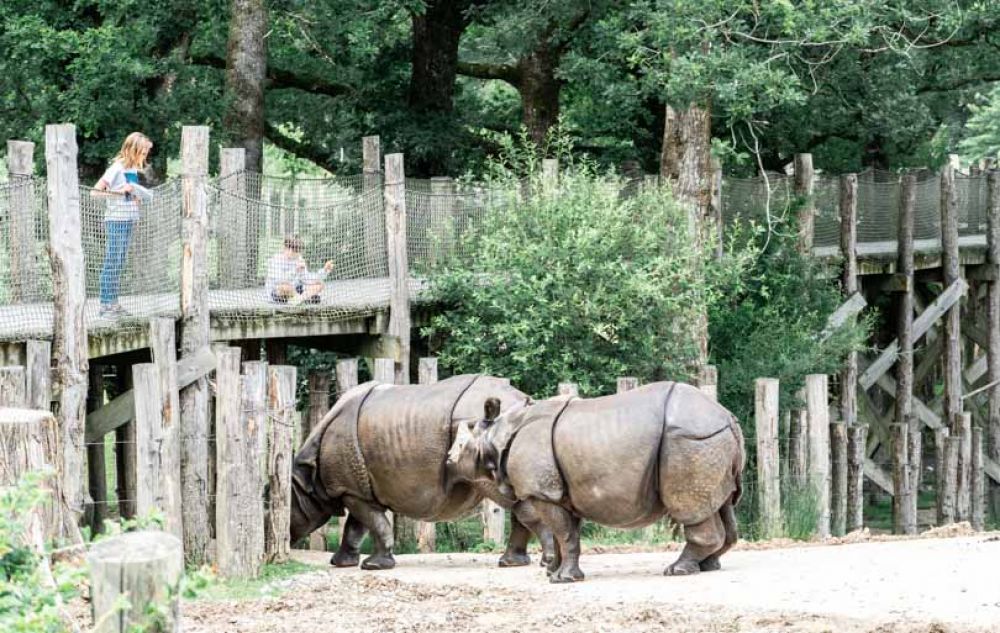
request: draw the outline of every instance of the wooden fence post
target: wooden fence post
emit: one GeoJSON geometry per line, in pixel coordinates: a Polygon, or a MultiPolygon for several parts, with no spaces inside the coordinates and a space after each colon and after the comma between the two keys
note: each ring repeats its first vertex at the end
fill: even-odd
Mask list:
{"type": "MultiPolygon", "coordinates": [[[[857,253],[857,174],[845,174],[840,177],[839,211],[840,215],[840,248],[843,261],[841,280],[844,298],[850,297],[859,291],[857,253]]],[[[848,427],[853,427],[857,422],[857,401],[858,357],[857,352],[851,352],[845,360],[840,379],[840,404],[841,418],[848,427]]]]}
{"type": "Polygon", "coordinates": [[[810,478],[816,493],[818,514],[817,521],[817,533],[820,538],[830,537],[830,453],[829,430],[828,380],[826,374],[811,374],[806,376],[806,401],[808,417],[809,469],[810,478]]]}
{"type": "Polygon", "coordinates": [[[388,329],[388,334],[399,341],[395,370],[396,378],[393,382],[397,384],[408,384],[410,368],[410,334],[411,324],[407,243],[407,230],[405,188],[405,174],[402,154],[390,154],[385,157],[385,181],[384,190],[386,241],[390,295],[390,315],[388,329]]]}
{"type": "Polygon", "coordinates": [[[35,230],[36,224],[34,186],[34,143],[15,140],[7,140],[7,161],[8,181],[15,186],[10,191],[8,220],[9,224],[9,235],[10,297],[11,303],[30,303],[38,298],[39,275],[37,270],[35,230]]]}
{"type": "MultiPolygon", "coordinates": [[[[960,326],[961,312],[960,302],[956,302],[944,315],[944,399],[943,418],[953,424],[962,408],[962,383],[961,330],[960,326]]],[[[942,264],[945,288],[961,278],[958,238],[958,209],[954,178],[954,170],[948,165],[942,169],[940,180],[940,204],[941,226],[942,264]]],[[[952,427],[951,431],[954,438],[959,439],[960,429],[952,427]]]]}
{"type": "Polygon", "coordinates": [[[577,383],[571,382],[562,382],[558,384],[558,395],[566,395],[574,397],[579,397],[579,391],[577,383]]]}
{"type": "Polygon", "coordinates": [[[257,282],[256,269],[250,270],[251,259],[248,250],[253,250],[256,254],[257,244],[248,244],[249,207],[243,202],[247,196],[247,184],[244,172],[246,167],[246,149],[240,148],[220,148],[220,180],[219,187],[230,196],[215,219],[217,235],[216,242],[226,247],[219,250],[220,281],[222,288],[250,287],[257,282]]]}
{"type": "Polygon", "coordinates": [[[778,444],[779,380],[770,378],[758,378],[755,382],[755,417],[758,491],[762,533],[765,538],[773,538],[781,535],[783,526],[781,507],[780,472],[780,460],[778,444]]]}
{"type": "MultiPolygon", "coordinates": [[[[135,518],[136,480],[136,453],[137,449],[136,438],[136,425],[134,419],[115,429],[115,458],[117,486],[116,491],[119,513],[122,518],[135,518]]],[[[132,388],[132,373],[129,366],[121,364],[116,367],[116,386],[119,396],[132,388]]]]}
{"type": "MultiPolygon", "coordinates": [[[[1000,279],[987,282],[988,364],[987,383],[993,385],[988,392],[988,411],[985,442],[986,456],[995,463],[1000,463],[1000,279]]],[[[988,177],[987,241],[986,261],[996,270],[1000,269],[1000,171],[990,170],[988,177]]],[[[994,516],[1000,516],[1000,485],[996,482],[989,482],[989,505],[994,516]]]]}
{"type": "Polygon", "coordinates": [[[161,367],[151,363],[133,365],[137,454],[137,467],[136,513],[140,518],[159,511],[165,519],[165,530],[179,537],[183,535],[182,504],[180,490],[180,471],[177,426],[175,419],[176,414],[163,399],[161,391],[161,367]]]}
{"type": "Polygon", "coordinates": [[[24,366],[8,366],[6,367],[0,367],[0,407],[10,407],[25,408],[27,405],[27,397],[26,374],[24,366]]]}
{"type": "Polygon", "coordinates": [[[971,490],[971,526],[978,531],[982,531],[985,527],[985,482],[983,442],[983,428],[976,427],[972,429],[970,462],[971,468],[970,486],[971,490]]]}
{"type": "Polygon", "coordinates": [[[61,489],[62,482],[57,471],[61,457],[58,424],[52,413],[46,410],[0,407],[0,488],[13,487],[29,473],[49,470],[52,474],[41,481],[41,486],[50,493],[27,527],[29,532],[38,537],[34,540],[47,543],[63,538],[68,531],[67,524],[72,524],[74,517],[68,513],[61,489]]]}
{"type": "Polygon", "coordinates": [[[216,561],[220,574],[227,578],[253,578],[259,574],[264,552],[264,515],[261,501],[263,492],[262,460],[265,428],[266,365],[259,362],[245,362],[245,376],[240,376],[240,348],[217,349],[216,384],[217,388],[216,405],[217,494],[216,499],[216,561]]]}
{"type": "MultiPolygon", "coordinates": [[[[103,530],[104,522],[108,517],[107,470],[105,451],[104,437],[86,442],[88,479],[88,488],[91,503],[85,514],[85,522],[90,525],[91,534],[98,534],[103,530]]],[[[88,391],[87,410],[88,414],[99,409],[104,403],[104,390],[102,370],[100,365],[91,364],[88,377],[89,384],[88,391]]]]}
{"type": "Polygon", "coordinates": [[[296,368],[289,366],[273,366],[268,369],[268,418],[267,473],[269,500],[265,533],[265,557],[268,562],[277,563],[288,561],[290,552],[291,469],[294,456],[293,448],[296,396],[296,368]]]}
{"type": "Polygon", "coordinates": [[[387,384],[394,384],[395,375],[394,360],[387,358],[376,358],[373,365],[372,376],[375,381],[387,384]]]}
{"type": "MultiPolygon", "coordinates": [[[[418,551],[422,553],[431,553],[435,551],[436,547],[436,525],[432,522],[419,522],[417,528],[417,533],[418,551]]],[[[418,383],[424,385],[428,385],[436,383],[438,379],[438,369],[437,358],[420,358],[418,362],[418,383]]]]}
{"type": "Polygon", "coordinates": [[[910,482],[910,468],[908,451],[909,445],[908,438],[910,430],[907,423],[893,423],[891,427],[893,462],[893,485],[894,493],[892,501],[893,513],[893,531],[898,534],[910,534],[915,533],[916,527],[915,507],[909,500],[913,492],[910,482]]]}
{"type": "MultiPolygon", "coordinates": [[[[809,444],[808,439],[809,427],[808,412],[804,409],[796,409],[791,411],[790,416],[788,451],[789,471],[790,479],[793,489],[802,490],[808,483],[809,444]]],[[[804,392],[799,396],[804,400],[804,392]]]]}
{"type": "Polygon", "coordinates": [[[184,570],[184,561],[181,541],[170,534],[154,531],[139,531],[124,534],[98,542],[91,549],[87,557],[90,572],[91,602],[95,633],[127,633],[134,630],[172,632],[180,632],[180,584],[184,570]],[[121,610],[122,600],[130,606],[121,610]]]}
{"type": "Polygon", "coordinates": [[[305,423],[300,431],[300,445],[304,442],[313,429],[330,409],[330,396],[331,376],[329,371],[323,370],[315,370],[308,373],[308,412],[304,417],[305,423]]]}
{"type": "Polygon", "coordinates": [[[848,475],[847,498],[847,520],[846,531],[853,531],[863,529],[864,485],[864,473],[863,468],[865,453],[867,427],[862,425],[856,425],[848,428],[848,475]]]}
{"type": "Polygon", "coordinates": [[[938,520],[941,526],[955,522],[955,498],[959,456],[961,449],[961,437],[944,436],[944,462],[941,472],[943,483],[939,492],[938,507],[938,520]]]}
{"type": "Polygon", "coordinates": [[[637,377],[626,376],[617,378],[617,393],[622,393],[636,388],[640,385],[637,377]]]}
{"type": "MultiPolygon", "coordinates": [[[[181,354],[185,359],[192,356],[210,345],[207,244],[208,236],[208,204],[206,187],[209,157],[209,128],[204,126],[183,126],[181,141],[181,168],[183,176],[183,248],[181,274],[181,354]]],[[[181,391],[179,400],[180,408],[181,473],[184,510],[183,519],[184,550],[187,564],[199,565],[208,561],[210,520],[208,439],[210,435],[209,390],[207,377],[201,377],[181,391]]]]}
{"type": "Polygon", "coordinates": [[[50,341],[30,340],[26,343],[27,390],[28,408],[47,410],[51,408],[52,393],[51,386],[51,345],[50,341]]]}
{"type": "MultiPolygon", "coordinates": [[[[373,272],[373,276],[381,276],[386,273],[384,264],[386,251],[382,248],[384,240],[379,220],[370,214],[364,214],[365,256],[368,264],[367,269],[373,272]]],[[[381,168],[382,160],[380,145],[380,136],[367,136],[362,139],[363,167],[363,188],[366,193],[380,190],[382,186],[382,172],[381,168]]]]}
{"type": "Polygon", "coordinates": [[[911,452],[911,447],[919,449],[921,424],[913,414],[914,360],[914,328],[913,321],[915,284],[914,277],[914,245],[916,190],[916,177],[912,174],[904,174],[900,184],[897,242],[897,278],[900,282],[895,291],[897,326],[898,355],[896,360],[895,423],[908,425],[908,432],[898,437],[894,434],[892,439],[901,441],[902,445],[894,447],[894,468],[907,470],[904,474],[894,473],[895,493],[893,500],[895,527],[896,533],[911,534],[917,530],[916,517],[917,492],[921,461],[919,450],[911,452]]]}
{"type": "MultiPolygon", "coordinates": [[[[46,157],[47,171],[49,243],[54,303],[53,356],[56,360],[54,390],[60,393],[58,420],[61,431],[63,492],[75,525],[84,512],[85,488],[85,420],[88,362],[87,332],[84,312],[86,300],[85,264],[82,243],[82,232],[75,128],[72,124],[46,125],[46,157]]],[[[78,533],[70,537],[75,541],[81,538],[78,533]]]]}
{"type": "Polygon", "coordinates": [[[956,486],[955,512],[957,521],[969,521],[971,517],[971,459],[972,449],[971,445],[972,423],[972,415],[968,412],[961,412],[953,425],[959,430],[958,437],[960,441],[960,447],[957,471],[956,486]]]}
{"type": "Polygon", "coordinates": [[[807,255],[811,254],[813,243],[813,237],[815,220],[814,183],[814,173],[812,157],[811,153],[799,153],[794,155],[794,189],[796,196],[806,200],[798,214],[798,247],[800,252],[807,255]]]}
{"type": "Polygon", "coordinates": [[[704,365],[700,370],[698,380],[698,388],[712,399],[718,401],[718,374],[717,367],[713,365],[704,365]]]}
{"type": "MultiPolygon", "coordinates": [[[[338,399],[350,389],[359,384],[358,371],[358,358],[340,359],[336,364],[336,394],[338,399]]],[[[313,532],[310,536],[310,550],[326,550],[328,530],[325,526],[313,532]]],[[[343,535],[346,522],[346,515],[339,518],[340,535],[343,535]]]]}
{"type": "Polygon", "coordinates": [[[847,517],[848,449],[848,437],[846,423],[837,421],[830,424],[831,460],[832,469],[831,480],[831,531],[834,536],[841,536],[846,533],[847,517]]]}

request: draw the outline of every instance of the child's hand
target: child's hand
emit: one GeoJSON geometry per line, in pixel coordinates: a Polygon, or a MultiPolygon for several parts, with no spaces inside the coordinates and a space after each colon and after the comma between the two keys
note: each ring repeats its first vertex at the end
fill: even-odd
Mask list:
{"type": "Polygon", "coordinates": [[[325,262],[324,267],[324,272],[329,273],[333,270],[334,266],[332,260],[329,260],[325,262]]]}

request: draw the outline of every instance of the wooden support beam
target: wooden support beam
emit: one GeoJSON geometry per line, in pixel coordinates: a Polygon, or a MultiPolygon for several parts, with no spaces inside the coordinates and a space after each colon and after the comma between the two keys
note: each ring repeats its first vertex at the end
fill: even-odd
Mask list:
{"type": "Polygon", "coordinates": [[[77,524],[84,511],[85,490],[85,441],[84,426],[88,380],[88,338],[84,312],[86,301],[86,265],[83,254],[79,180],[77,166],[77,148],[75,127],[70,124],[46,126],[46,145],[49,245],[53,290],[53,356],[56,360],[53,387],[60,394],[58,414],[63,459],[59,468],[64,480],[63,491],[69,511],[77,524]]]}
{"type": "MultiPolygon", "coordinates": [[[[808,484],[808,416],[805,409],[795,409],[790,412],[788,450],[789,472],[791,482],[794,489],[800,490],[808,484]]],[[[805,396],[800,396],[803,401],[805,396]]]]}
{"type": "MultiPolygon", "coordinates": [[[[912,174],[907,174],[902,177],[899,205],[897,242],[898,246],[897,267],[898,275],[904,280],[903,289],[897,292],[895,296],[897,320],[897,339],[898,353],[895,365],[896,372],[895,409],[894,424],[903,424],[916,419],[911,416],[913,408],[914,341],[913,332],[913,321],[914,293],[913,289],[915,212],[916,196],[916,177],[912,174]]],[[[911,433],[919,433],[919,424],[910,430],[911,433]]],[[[904,455],[907,464],[912,458],[904,455]]],[[[901,449],[905,454],[906,448],[905,442],[901,449]]]]}
{"type": "MultiPolygon", "coordinates": [[[[942,317],[950,308],[957,304],[968,288],[967,282],[960,278],[947,287],[935,300],[913,323],[913,338],[914,342],[920,339],[938,319],[942,317]]],[[[863,389],[869,389],[883,375],[889,370],[896,361],[899,351],[898,341],[894,340],[881,352],[879,356],[861,375],[859,383],[863,389]]]]}
{"type": "Polygon", "coordinates": [[[967,521],[971,519],[971,486],[972,466],[971,462],[972,452],[972,418],[971,413],[962,411],[958,415],[958,419],[952,424],[952,428],[958,430],[959,448],[957,467],[955,510],[957,521],[967,521]]]}
{"type": "Polygon", "coordinates": [[[892,478],[883,470],[870,458],[864,458],[864,475],[867,477],[887,494],[894,495],[895,491],[892,478]]]}
{"type": "Polygon", "coordinates": [[[939,489],[938,506],[938,525],[946,525],[955,522],[955,507],[956,485],[958,474],[958,463],[961,446],[961,438],[948,436],[943,438],[944,446],[941,473],[942,482],[939,489]]]}
{"type": "Polygon", "coordinates": [[[841,536],[846,533],[847,525],[848,503],[848,427],[842,422],[831,422],[830,429],[831,463],[831,531],[834,536],[841,536]]]}
{"type": "MultiPolygon", "coordinates": [[[[90,527],[92,536],[103,532],[104,522],[108,517],[107,469],[104,438],[94,442],[87,442],[87,456],[88,488],[90,499],[90,503],[85,515],[85,520],[90,527]]],[[[95,410],[103,405],[105,394],[101,367],[92,363],[89,368],[88,379],[88,392],[87,407],[88,411],[95,410]]]]}
{"type": "Polygon", "coordinates": [[[970,521],[974,530],[981,531],[985,528],[985,504],[986,480],[983,468],[984,464],[983,429],[977,427],[972,429],[970,459],[970,521]]]}
{"type": "Polygon", "coordinates": [[[303,444],[312,430],[326,414],[330,409],[330,392],[332,377],[328,370],[313,370],[308,373],[308,412],[304,419],[305,423],[300,431],[299,445],[303,444]]]}
{"type": "Polygon", "coordinates": [[[827,339],[850,319],[856,317],[867,305],[865,298],[860,292],[853,292],[835,312],[830,315],[820,337],[822,341],[827,339]]]}
{"type": "MultiPolygon", "coordinates": [[[[135,397],[134,391],[130,389],[106,404],[100,409],[88,415],[86,422],[86,442],[95,441],[106,434],[134,419],[135,397]]],[[[193,356],[182,358],[177,363],[177,382],[180,389],[190,385],[196,380],[205,376],[215,369],[216,363],[215,355],[209,347],[205,347],[193,356]]]]}
{"type": "Polygon", "coordinates": [[[1000,265],[991,263],[966,266],[965,271],[965,278],[970,281],[994,282],[1000,280],[1000,265]]]}

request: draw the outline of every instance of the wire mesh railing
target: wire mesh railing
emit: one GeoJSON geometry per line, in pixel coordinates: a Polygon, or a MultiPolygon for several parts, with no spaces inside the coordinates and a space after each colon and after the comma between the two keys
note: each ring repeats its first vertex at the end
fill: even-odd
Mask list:
{"type": "MultiPolygon", "coordinates": [[[[229,319],[284,318],[339,319],[373,312],[389,304],[389,292],[384,195],[381,174],[315,178],[282,178],[242,172],[206,182],[209,224],[207,255],[210,312],[215,317],[229,319]],[[274,292],[281,283],[292,288],[288,294],[274,292]]],[[[144,327],[150,316],[178,316],[183,242],[183,181],[173,180],[134,197],[95,193],[87,187],[79,189],[87,300],[85,315],[91,333],[144,327]]],[[[50,337],[52,329],[52,282],[49,258],[46,186],[44,178],[19,177],[0,183],[0,341],[50,337]]],[[[530,184],[504,186],[451,179],[406,179],[407,243],[410,275],[417,280],[451,257],[466,258],[473,243],[469,238],[491,214],[502,214],[532,193],[530,184]]],[[[721,188],[724,223],[752,222],[776,226],[799,208],[792,177],[769,173],[766,178],[726,178],[721,188]]],[[[857,240],[862,254],[895,252],[900,186],[899,173],[871,170],[858,174],[857,240]]],[[[840,179],[821,175],[814,180],[814,245],[821,254],[837,253],[840,233],[840,179]]],[[[915,238],[918,252],[940,248],[941,184],[937,173],[917,171],[915,238]]],[[[986,232],[987,176],[956,174],[954,191],[959,213],[959,233],[968,245],[986,232]]]]}

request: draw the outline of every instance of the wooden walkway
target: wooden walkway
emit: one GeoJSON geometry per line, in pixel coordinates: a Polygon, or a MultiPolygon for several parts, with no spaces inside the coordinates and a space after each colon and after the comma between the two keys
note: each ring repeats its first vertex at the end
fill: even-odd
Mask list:
{"type": "MultiPolygon", "coordinates": [[[[384,334],[386,328],[390,289],[388,278],[331,281],[326,284],[319,304],[284,305],[272,302],[262,287],[234,290],[210,290],[209,305],[211,319],[211,337],[213,341],[338,335],[343,334],[384,334]]],[[[85,310],[88,337],[89,357],[94,358],[141,349],[148,347],[148,320],[159,315],[180,318],[179,294],[165,293],[148,295],[122,295],[119,303],[131,315],[117,319],[102,318],[99,314],[99,299],[88,299],[85,310]]],[[[53,303],[0,305],[0,346],[13,348],[30,339],[51,339],[53,329],[53,303]]],[[[423,280],[411,279],[409,285],[411,303],[419,303],[425,286],[423,280]]]]}

